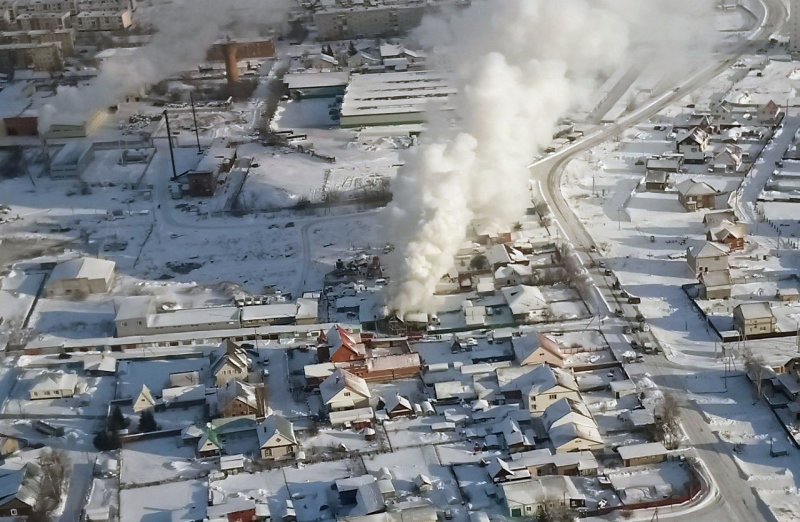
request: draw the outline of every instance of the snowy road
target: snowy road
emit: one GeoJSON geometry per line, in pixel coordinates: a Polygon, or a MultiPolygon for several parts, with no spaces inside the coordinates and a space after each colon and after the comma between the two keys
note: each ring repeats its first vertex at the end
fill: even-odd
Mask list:
{"type": "MultiPolygon", "coordinates": [[[[673,90],[656,97],[648,104],[623,118],[615,124],[601,129],[568,147],[532,165],[530,171],[542,188],[542,192],[564,236],[574,245],[583,264],[587,266],[593,259],[594,240],[570,207],[561,189],[561,178],[565,167],[574,157],[620,134],[625,130],[651,118],[669,105],[680,100],[690,92],[701,87],[728,68],[744,54],[756,50],[765,38],[780,30],[786,20],[786,7],[781,0],[768,0],[764,3],[765,16],[757,30],[727,58],[700,71],[673,90]]],[[[682,405],[682,425],[692,445],[696,447],[701,458],[708,468],[719,491],[719,495],[705,503],[702,509],[692,510],[692,517],[701,520],[770,520],[775,518],[763,503],[759,503],[752,489],[740,475],[726,445],[711,431],[694,406],[690,409],[684,401],[682,405]]],[[[660,386],[678,393],[686,391],[681,372],[705,371],[705,368],[682,368],[660,356],[647,358],[647,371],[660,386]]],[[[607,279],[595,270],[589,272],[593,284],[589,290],[597,297],[593,299],[596,315],[607,316],[613,313],[609,297],[616,299],[607,279]]],[[[684,518],[685,512],[663,514],[665,518],[684,518]]]]}

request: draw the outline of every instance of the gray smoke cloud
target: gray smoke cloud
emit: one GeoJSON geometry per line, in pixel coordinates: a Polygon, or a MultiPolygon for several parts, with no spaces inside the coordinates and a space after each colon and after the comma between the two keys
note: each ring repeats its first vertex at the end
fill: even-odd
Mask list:
{"type": "Polygon", "coordinates": [[[85,118],[95,111],[109,107],[125,97],[204,61],[206,52],[215,41],[226,34],[261,33],[270,28],[281,28],[286,23],[292,4],[291,0],[175,0],[169,3],[158,3],[148,10],[137,14],[138,20],[154,28],[155,33],[148,44],[140,48],[131,56],[118,55],[106,61],[96,78],[87,86],[60,86],[55,96],[39,112],[39,131],[46,131],[53,121],[85,118]]]}
{"type": "Polygon", "coordinates": [[[398,262],[389,290],[387,307],[400,314],[435,311],[432,297],[439,279],[450,270],[460,247],[466,242],[468,225],[475,220],[491,223],[497,231],[508,230],[530,204],[527,166],[535,154],[550,143],[558,120],[588,97],[601,79],[632,59],[657,59],[674,66],[689,48],[698,53],[709,49],[708,26],[709,2],[637,0],[475,0],[469,8],[424,20],[417,36],[446,69],[453,71],[452,81],[460,93],[452,102],[453,114],[434,116],[416,149],[411,150],[393,185],[394,198],[387,210],[387,232],[397,246],[398,262]]]}

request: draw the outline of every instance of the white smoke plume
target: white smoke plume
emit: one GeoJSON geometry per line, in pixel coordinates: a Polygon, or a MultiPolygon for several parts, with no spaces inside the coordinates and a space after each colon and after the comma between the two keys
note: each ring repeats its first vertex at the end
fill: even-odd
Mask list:
{"type": "Polygon", "coordinates": [[[251,34],[273,28],[281,28],[286,23],[292,0],[175,0],[169,3],[157,3],[149,11],[137,12],[137,20],[153,27],[155,33],[149,43],[138,49],[132,56],[118,55],[104,62],[102,69],[90,85],[77,87],[61,86],[56,94],[39,112],[39,131],[46,131],[54,120],[81,119],[98,110],[107,108],[125,97],[177,73],[191,68],[205,59],[206,52],[211,45],[230,31],[232,35],[251,34]]]}
{"type": "Polygon", "coordinates": [[[539,150],[550,143],[558,120],[592,93],[600,78],[610,74],[636,54],[639,61],[645,51],[651,59],[670,60],[705,40],[707,17],[702,13],[711,3],[683,0],[664,2],[653,0],[474,0],[471,7],[441,17],[426,19],[418,32],[420,42],[439,58],[440,65],[451,70],[459,94],[452,102],[454,113],[431,120],[416,149],[411,150],[393,186],[394,199],[387,212],[387,232],[396,245],[399,266],[393,275],[387,303],[388,308],[400,314],[434,311],[433,294],[439,279],[449,271],[460,247],[466,242],[468,225],[475,220],[492,223],[498,231],[508,230],[530,204],[528,163],[539,150]]]}

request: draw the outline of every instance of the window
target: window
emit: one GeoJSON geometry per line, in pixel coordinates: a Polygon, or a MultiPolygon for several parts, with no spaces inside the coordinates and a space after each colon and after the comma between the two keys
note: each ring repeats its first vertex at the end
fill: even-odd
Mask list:
{"type": "Polygon", "coordinates": [[[263,456],[267,457],[272,455],[272,450],[269,448],[262,448],[263,456]]]}
{"type": "Polygon", "coordinates": [[[349,397],[351,395],[349,391],[345,391],[344,394],[345,397],[349,397]]]}
{"type": "Polygon", "coordinates": [[[511,516],[514,517],[521,517],[522,515],[522,509],[520,508],[512,508],[511,511],[511,516]]]}
{"type": "Polygon", "coordinates": [[[549,397],[549,399],[554,400],[558,399],[558,395],[556,394],[550,394],[549,397]]]}
{"type": "Polygon", "coordinates": [[[9,512],[10,512],[10,515],[15,516],[19,513],[18,512],[16,508],[11,508],[9,512]]]}

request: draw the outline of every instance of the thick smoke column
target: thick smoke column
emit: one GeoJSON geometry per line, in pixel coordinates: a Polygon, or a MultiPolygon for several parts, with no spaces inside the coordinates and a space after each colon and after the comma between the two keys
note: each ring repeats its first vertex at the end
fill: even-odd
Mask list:
{"type": "Polygon", "coordinates": [[[423,45],[434,48],[443,65],[452,70],[459,94],[453,102],[454,115],[437,116],[407,159],[393,186],[394,199],[388,210],[388,230],[397,247],[400,265],[389,291],[388,308],[401,314],[433,311],[432,295],[439,280],[451,268],[456,254],[467,238],[467,226],[476,219],[493,224],[498,230],[506,230],[523,215],[530,202],[527,165],[538,150],[550,143],[556,123],[572,107],[588,97],[601,75],[607,75],[627,60],[631,51],[641,53],[643,48],[671,49],[669,54],[681,54],[679,50],[693,44],[686,35],[697,34],[687,21],[704,19],[687,16],[688,1],[658,2],[647,0],[474,0],[473,6],[445,17],[425,20],[419,32],[423,45]],[[684,24],[681,32],[676,30],[675,19],[684,24]],[[443,119],[454,118],[454,124],[443,119]]]}
{"type": "Polygon", "coordinates": [[[46,131],[54,118],[67,119],[80,119],[97,110],[104,109],[116,103],[121,99],[181,71],[188,69],[203,61],[208,48],[227,31],[250,32],[281,26],[286,22],[291,5],[290,0],[176,0],[167,4],[158,3],[147,12],[138,15],[157,31],[148,44],[138,49],[133,56],[117,56],[105,62],[99,74],[89,86],[71,87],[60,87],[55,97],[39,111],[39,131],[46,131]]]}

